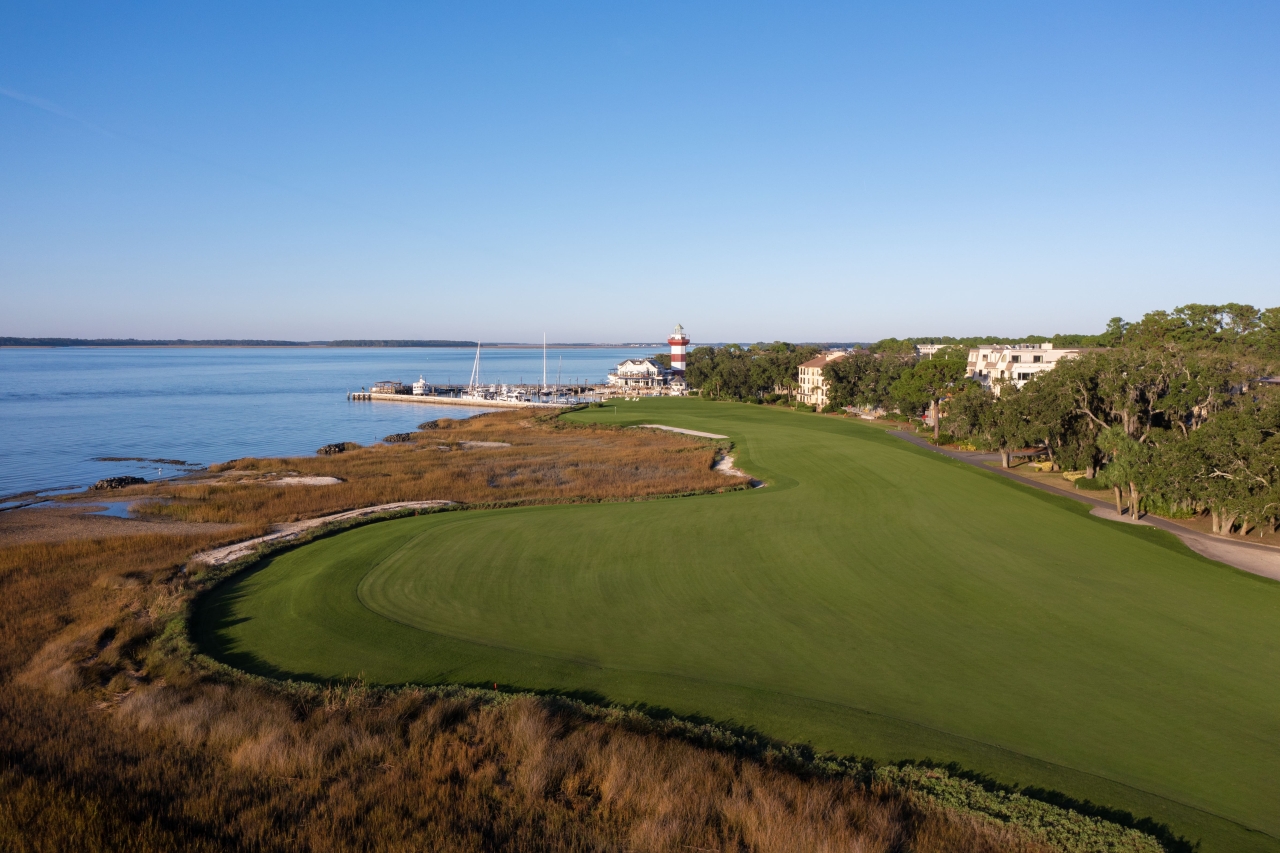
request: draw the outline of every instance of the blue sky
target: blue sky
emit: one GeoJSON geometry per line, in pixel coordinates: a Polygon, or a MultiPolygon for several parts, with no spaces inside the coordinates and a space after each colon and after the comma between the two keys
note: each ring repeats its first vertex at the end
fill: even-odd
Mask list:
{"type": "Polygon", "coordinates": [[[697,340],[863,340],[912,335],[1099,331],[1108,318],[1196,301],[1280,302],[1280,3],[753,4],[130,4],[10,4],[0,22],[0,335],[289,338],[384,337],[618,341],[659,339],[679,320],[697,340]]]}

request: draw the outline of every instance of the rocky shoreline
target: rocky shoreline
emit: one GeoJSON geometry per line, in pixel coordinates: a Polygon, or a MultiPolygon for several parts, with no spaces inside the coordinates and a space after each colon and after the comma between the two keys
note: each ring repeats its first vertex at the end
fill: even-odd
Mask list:
{"type": "Polygon", "coordinates": [[[114,490],[136,485],[144,485],[148,482],[145,478],[134,476],[117,476],[102,479],[97,481],[94,485],[90,487],[90,491],[114,490]]]}

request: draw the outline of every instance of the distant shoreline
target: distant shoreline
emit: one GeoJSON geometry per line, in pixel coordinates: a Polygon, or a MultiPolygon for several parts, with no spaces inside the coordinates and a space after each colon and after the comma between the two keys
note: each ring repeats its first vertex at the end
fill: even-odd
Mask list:
{"type": "MultiPolygon", "coordinates": [[[[476,341],[422,342],[364,342],[360,341],[340,342],[212,342],[195,341],[175,342],[153,341],[129,341],[111,342],[103,340],[68,339],[64,342],[43,342],[51,339],[0,338],[0,348],[19,349],[90,348],[105,349],[145,348],[150,349],[217,348],[272,349],[419,349],[472,348],[478,346],[476,341]]],[[[544,346],[558,349],[635,348],[639,349],[666,346],[665,342],[642,343],[548,343],[544,346]]],[[[481,343],[484,349],[542,349],[543,343],[504,343],[481,343]]]]}

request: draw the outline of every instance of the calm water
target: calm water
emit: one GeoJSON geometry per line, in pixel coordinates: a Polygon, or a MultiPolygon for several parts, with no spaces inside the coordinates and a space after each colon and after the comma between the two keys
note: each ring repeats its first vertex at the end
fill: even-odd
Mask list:
{"type": "MultiPolygon", "coordinates": [[[[412,382],[422,375],[431,383],[466,383],[471,373],[474,349],[116,349],[3,349],[0,355],[0,496],[35,490],[86,486],[105,476],[168,477],[183,470],[169,463],[94,461],[101,456],[180,460],[200,466],[240,457],[310,454],[326,443],[344,441],[368,443],[394,432],[408,431],[427,419],[475,415],[475,408],[346,401],[345,393],[384,379],[412,382]]],[[[621,360],[650,350],[602,349],[548,350],[549,381],[560,364],[563,381],[600,381],[621,360]]],[[[542,350],[494,350],[482,352],[481,379],[486,383],[541,381],[542,350]]]]}

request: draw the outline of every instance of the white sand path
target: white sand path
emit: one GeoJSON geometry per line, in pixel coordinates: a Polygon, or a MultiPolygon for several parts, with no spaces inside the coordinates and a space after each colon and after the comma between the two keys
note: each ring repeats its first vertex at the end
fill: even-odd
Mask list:
{"type": "Polygon", "coordinates": [[[359,509],[326,516],[278,525],[271,533],[248,540],[197,554],[191,559],[212,566],[224,565],[253,553],[259,546],[270,543],[287,541],[298,537],[304,532],[330,523],[359,518],[400,509],[424,509],[453,505],[453,501],[436,500],[392,503],[359,509]]]}
{"type": "Polygon", "coordinates": [[[332,485],[344,482],[340,479],[335,477],[325,476],[287,476],[281,478],[261,481],[267,485],[285,486],[302,485],[314,486],[323,485],[332,485]]]}
{"type": "Polygon", "coordinates": [[[650,428],[664,430],[694,436],[715,439],[727,439],[728,436],[663,425],[651,424],[639,424],[637,428],[650,428]]]}

